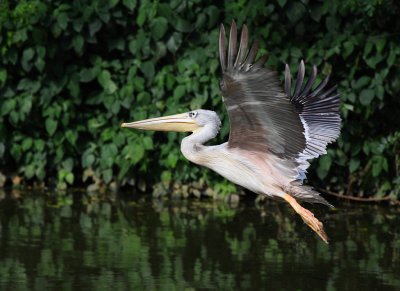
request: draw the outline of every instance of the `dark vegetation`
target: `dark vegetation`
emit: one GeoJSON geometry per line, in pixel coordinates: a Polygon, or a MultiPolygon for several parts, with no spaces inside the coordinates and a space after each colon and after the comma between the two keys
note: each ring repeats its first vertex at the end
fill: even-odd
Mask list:
{"type": "Polygon", "coordinates": [[[240,26],[246,22],[252,36],[269,55],[268,64],[283,75],[284,64],[289,63],[294,73],[300,60],[305,59],[307,73],[316,63],[322,78],[331,73],[331,84],[338,84],[342,102],[343,130],[338,142],[329,147],[328,154],[313,162],[308,175],[315,186],[352,196],[400,199],[400,38],[400,4],[396,0],[300,1],[237,1],[218,4],[214,1],[137,1],[133,0],[85,1],[32,0],[28,1],[1,1],[0,9],[0,184],[7,186],[13,184],[66,187],[71,186],[88,186],[93,190],[102,186],[147,188],[157,183],[163,188],[176,187],[183,193],[199,193],[199,189],[209,189],[204,193],[221,195],[233,191],[235,187],[209,171],[191,164],[180,155],[179,144],[183,135],[132,131],[120,128],[121,122],[181,112],[202,107],[215,110],[223,117],[224,125],[217,143],[226,140],[229,128],[219,91],[219,68],[217,42],[220,23],[229,24],[234,18],[240,26]],[[177,187],[190,183],[191,187],[177,187]]]}

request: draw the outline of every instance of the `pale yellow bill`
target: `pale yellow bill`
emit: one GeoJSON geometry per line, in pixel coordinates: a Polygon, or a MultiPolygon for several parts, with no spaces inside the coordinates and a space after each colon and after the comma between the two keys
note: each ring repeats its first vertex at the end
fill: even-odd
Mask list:
{"type": "Polygon", "coordinates": [[[164,131],[187,132],[192,132],[199,128],[194,120],[190,118],[187,113],[182,113],[184,114],[180,114],[163,117],[157,118],[148,119],[140,121],[128,123],[122,123],[121,126],[122,127],[132,128],[144,130],[164,131]]]}

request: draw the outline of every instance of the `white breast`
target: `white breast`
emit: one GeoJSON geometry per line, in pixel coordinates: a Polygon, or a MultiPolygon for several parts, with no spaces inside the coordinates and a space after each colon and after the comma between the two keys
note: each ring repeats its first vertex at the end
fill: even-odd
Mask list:
{"type": "Polygon", "coordinates": [[[258,167],[256,164],[249,160],[238,151],[228,148],[226,143],[221,145],[209,147],[204,147],[201,154],[198,155],[194,162],[207,167],[213,170],[230,181],[234,183],[250,190],[258,194],[262,194],[272,196],[281,196],[283,193],[276,180],[271,169],[262,161],[262,166],[258,167]]]}

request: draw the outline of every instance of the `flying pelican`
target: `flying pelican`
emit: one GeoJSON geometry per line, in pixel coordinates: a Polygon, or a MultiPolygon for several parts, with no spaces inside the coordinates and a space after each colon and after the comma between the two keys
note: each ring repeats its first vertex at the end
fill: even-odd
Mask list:
{"type": "Polygon", "coordinates": [[[306,161],[326,153],[326,145],[336,140],[340,133],[339,98],[335,86],[325,91],[329,76],[314,89],[314,82],[317,76],[317,70],[315,65],[307,82],[303,85],[305,70],[304,61],[300,62],[295,89],[292,93],[290,68],[286,65],[285,71],[285,85],[282,89],[276,74],[264,65],[267,59],[264,55],[256,61],[258,46],[256,42],[248,50],[248,30],[245,24],[242,28],[239,46],[237,51],[237,30],[235,22],[231,23],[228,51],[226,47],[225,27],[221,24],[219,40],[219,54],[223,75],[220,85],[230,122],[230,133],[228,142],[213,146],[203,145],[218,134],[221,122],[217,114],[212,111],[200,109],[181,114],[121,124],[125,127],[145,130],[193,132],[182,140],[181,149],[184,156],[193,163],[210,168],[232,182],[259,194],[275,199],[287,201],[302,218],[305,223],[321,237],[324,242],[328,241],[323,225],[311,212],[300,205],[297,200],[331,206],[328,202],[309,186],[302,185],[309,163],[306,161]]]}

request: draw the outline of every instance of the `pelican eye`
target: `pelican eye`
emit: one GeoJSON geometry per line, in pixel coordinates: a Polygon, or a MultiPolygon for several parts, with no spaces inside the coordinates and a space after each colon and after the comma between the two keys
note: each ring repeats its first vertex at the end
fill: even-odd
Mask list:
{"type": "Polygon", "coordinates": [[[188,113],[189,117],[192,118],[196,118],[198,114],[196,111],[192,111],[188,113]]]}

